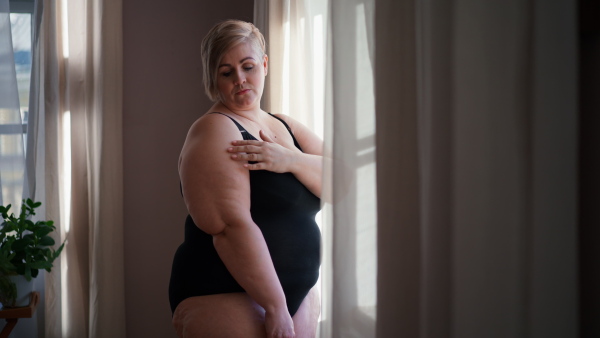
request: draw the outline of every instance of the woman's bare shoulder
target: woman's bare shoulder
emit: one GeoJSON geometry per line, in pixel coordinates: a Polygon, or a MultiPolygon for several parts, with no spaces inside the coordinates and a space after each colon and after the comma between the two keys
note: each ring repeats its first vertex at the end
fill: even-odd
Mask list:
{"type": "Polygon", "coordinates": [[[287,123],[289,124],[293,124],[298,123],[298,122],[289,116],[285,114],[277,113],[272,115],[283,120],[287,123]]]}
{"type": "Polygon", "coordinates": [[[226,221],[233,222],[242,218],[246,218],[249,210],[249,184],[248,171],[242,165],[230,159],[230,155],[227,150],[233,140],[241,138],[240,132],[232,121],[226,116],[218,114],[211,114],[199,118],[192,126],[181,153],[179,171],[184,199],[190,214],[198,226],[207,233],[214,234],[222,230],[226,221]]]}
{"type": "Polygon", "coordinates": [[[224,141],[233,141],[239,132],[231,120],[226,116],[221,114],[209,112],[200,117],[190,126],[180,154],[179,165],[181,166],[182,160],[191,153],[193,156],[199,151],[209,151],[216,146],[222,145],[224,141]]]}
{"type": "Polygon", "coordinates": [[[209,133],[209,134],[213,131],[222,131],[220,130],[225,129],[237,130],[237,129],[229,117],[223,114],[217,112],[213,112],[209,111],[196,120],[191,126],[188,132],[188,136],[199,136],[203,134],[209,133]]]}

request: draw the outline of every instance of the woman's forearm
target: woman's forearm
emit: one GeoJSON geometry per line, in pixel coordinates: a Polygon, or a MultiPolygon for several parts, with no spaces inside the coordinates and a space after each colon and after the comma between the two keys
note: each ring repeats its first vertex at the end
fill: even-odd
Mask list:
{"type": "Polygon", "coordinates": [[[213,236],[213,242],[216,250],[229,271],[235,279],[254,300],[268,312],[287,311],[285,295],[276,273],[266,244],[260,229],[253,223],[247,224],[229,225],[220,233],[213,236]]]}
{"type": "Polygon", "coordinates": [[[297,179],[317,197],[321,197],[322,185],[323,156],[304,153],[298,153],[298,157],[294,163],[291,171],[297,179]]]}

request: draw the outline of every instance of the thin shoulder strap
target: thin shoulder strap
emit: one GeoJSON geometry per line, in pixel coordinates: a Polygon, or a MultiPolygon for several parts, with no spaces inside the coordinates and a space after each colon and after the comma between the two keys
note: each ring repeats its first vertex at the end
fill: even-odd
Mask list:
{"type": "Polygon", "coordinates": [[[244,140],[255,140],[255,137],[250,134],[244,127],[233,118],[225,114],[218,112],[213,112],[208,114],[220,114],[227,117],[234,122],[234,123],[237,127],[241,133],[244,140]]]}
{"type": "Polygon", "coordinates": [[[268,113],[268,114],[277,119],[285,125],[283,126],[285,126],[292,137],[295,146],[301,151],[303,151],[295,137],[291,129],[287,123],[282,119],[270,113],[268,113]]]}

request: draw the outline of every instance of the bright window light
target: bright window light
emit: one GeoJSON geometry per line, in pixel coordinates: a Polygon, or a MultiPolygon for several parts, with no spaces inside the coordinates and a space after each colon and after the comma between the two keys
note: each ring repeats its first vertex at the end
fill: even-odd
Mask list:
{"type": "Polygon", "coordinates": [[[69,49],[68,26],[68,1],[66,0],[61,0],[61,12],[62,34],[62,41],[63,57],[66,59],[70,58],[69,57],[69,49]]]}
{"type": "MultiPolygon", "coordinates": [[[[61,214],[60,218],[62,223],[61,230],[61,241],[66,238],[70,230],[71,198],[71,125],[70,110],[63,113],[62,124],[61,175],[60,185],[61,195],[61,214]]],[[[69,322],[68,291],[67,274],[68,270],[67,255],[64,254],[60,256],[61,262],[61,278],[62,324],[65,331],[69,328],[69,322]]]]}

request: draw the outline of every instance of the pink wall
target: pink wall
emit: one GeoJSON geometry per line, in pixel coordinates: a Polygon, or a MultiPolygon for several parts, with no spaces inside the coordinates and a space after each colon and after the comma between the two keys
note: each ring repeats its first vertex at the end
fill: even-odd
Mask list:
{"type": "Polygon", "coordinates": [[[177,163],[180,150],[190,124],[207,110],[211,104],[204,94],[201,80],[200,43],[203,36],[214,23],[231,17],[251,21],[253,13],[253,0],[205,1],[123,0],[124,60],[124,105],[123,120],[124,134],[125,278],[127,329],[127,338],[150,337],[176,337],[170,322],[171,314],[168,299],[168,285],[173,254],[183,238],[183,225],[186,214],[186,209],[180,196],[177,163]]]}

